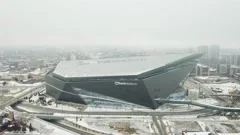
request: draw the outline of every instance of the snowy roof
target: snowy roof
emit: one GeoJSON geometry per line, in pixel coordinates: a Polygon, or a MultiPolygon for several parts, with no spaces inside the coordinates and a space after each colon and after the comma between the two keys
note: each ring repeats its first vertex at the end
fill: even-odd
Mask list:
{"type": "Polygon", "coordinates": [[[217,71],[217,69],[211,68],[210,67],[209,71],[217,71]]]}
{"type": "Polygon", "coordinates": [[[125,58],[97,59],[76,61],[63,61],[58,64],[53,73],[67,78],[70,77],[90,77],[109,76],[121,76],[132,75],[136,75],[158,68],[164,66],[173,62],[181,60],[184,58],[194,57],[197,55],[195,54],[162,54],[164,55],[152,56],[145,56],[131,57],[125,58]]]}
{"type": "Polygon", "coordinates": [[[205,67],[205,68],[209,66],[199,63],[196,65],[200,67],[205,67]]]}
{"type": "Polygon", "coordinates": [[[240,66],[236,65],[230,65],[230,68],[233,68],[240,69],[240,66]]]}

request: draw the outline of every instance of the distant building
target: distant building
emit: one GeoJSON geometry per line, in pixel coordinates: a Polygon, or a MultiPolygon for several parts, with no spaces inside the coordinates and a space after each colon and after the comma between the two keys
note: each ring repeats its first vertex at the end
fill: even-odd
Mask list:
{"type": "Polygon", "coordinates": [[[191,76],[192,77],[197,75],[197,74],[196,70],[197,72],[196,67],[197,69],[196,65],[191,72],[190,71],[189,76],[191,76]]]}
{"type": "Polygon", "coordinates": [[[219,67],[219,60],[220,56],[219,58],[220,52],[220,45],[201,45],[203,46],[199,46],[197,50],[198,50],[199,54],[200,52],[205,54],[202,56],[204,57],[202,57],[200,62],[203,64],[204,64],[213,68],[214,68],[218,69],[219,67]]]}
{"type": "Polygon", "coordinates": [[[9,66],[7,65],[3,65],[5,64],[0,63],[0,72],[7,72],[9,70],[9,66]]]}
{"type": "Polygon", "coordinates": [[[74,53],[68,53],[67,60],[77,60],[77,55],[74,53]]]}
{"type": "Polygon", "coordinates": [[[234,77],[235,79],[240,81],[240,73],[235,73],[234,77]]]}
{"type": "Polygon", "coordinates": [[[203,46],[199,46],[197,50],[198,50],[199,53],[203,53],[203,57],[202,55],[201,59],[208,59],[208,53],[209,55],[208,50],[208,46],[206,45],[201,45],[203,46]]]}
{"type": "Polygon", "coordinates": [[[234,65],[230,65],[230,69],[229,76],[232,77],[237,73],[240,73],[240,66],[234,65]]]}
{"type": "Polygon", "coordinates": [[[230,53],[221,54],[220,65],[220,69],[219,71],[221,75],[224,75],[232,77],[237,73],[240,73],[240,54],[236,53],[233,53],[233,54],[229,52],[230,53]]]}
{"type": "Polygon", "coordinates": [[[219,71],[220,75],[229,76],[230,70],[230,65],[226,64],[220,64],[220,66],[219,71]]]}
{"type": "Polygon", "coordinates": [[[196,73],[195,71],[196,75],[197,76],[213,76],[217,75],[217,70],[208,66],[201,64],[197,64],[195,70],[196,68],[196,73]]]}
{"type": "Polygon", "coordinates": [[[209,67],[201,64],[197,64],[196,68],[196,72],[197,74],[195,75],[200,76],[208,76],[209,74],[209,67]]]}
{"type": "Polygon", "coordinates": [[[208,50],[208,54],[209,66],[214,68],[218,68],[219,62],[219,60],[220,56],[219,58],[220,50],[220,45],[210,45],[208,50]]]}
{"type": "Polygon", "coordinates": [[[220,45],[210,45],[208,51],[208,58],[211,59],[219,59],[220,49],[220,45]]]}
{"type": "Polygon", "coordinates": [[[240,54],[234,54],[236,55],[232,55],[232,61],[231,65],[233,65],[240,66],[240,54]]]}

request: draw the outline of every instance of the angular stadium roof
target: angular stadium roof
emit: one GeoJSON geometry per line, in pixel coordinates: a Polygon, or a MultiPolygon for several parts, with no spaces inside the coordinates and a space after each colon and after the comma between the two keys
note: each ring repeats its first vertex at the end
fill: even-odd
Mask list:
{"type": "Polygon", "coordinates": [[[67,61],[63,61],[58,64],[53,73],[53,74],[61,76],[65,78],[78,77],[80,78],[89,77],[114,76],[123,76],[138,75],[151,70],[171,64],[175,62],[180,62],[185,60],[186,59],[194,57],[199,57],[200,54],[161,54],[163,55],[153,56],[143,56],[133,57],[121,58],[101,59],[83,60],[67,61]]]}

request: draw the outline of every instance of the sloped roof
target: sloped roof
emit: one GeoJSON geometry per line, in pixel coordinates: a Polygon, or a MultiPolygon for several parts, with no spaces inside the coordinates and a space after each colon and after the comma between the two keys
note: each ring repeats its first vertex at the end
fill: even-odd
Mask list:
{"type": "Polygon", "coordinates": [[[63,77],[65,78],[76,77],[91,77],[112,76],[121,76],[138,75],[145,72],[161,67],[173,62],[178,61],[184,58],[189,57],[196,55],[197,54],[161,54],[163,55],[153,56],[140,56],[136,57],[118,58],[99,59],[85,60],[63,61],[58,64],[55,69],[53,73],[63,77]]]}

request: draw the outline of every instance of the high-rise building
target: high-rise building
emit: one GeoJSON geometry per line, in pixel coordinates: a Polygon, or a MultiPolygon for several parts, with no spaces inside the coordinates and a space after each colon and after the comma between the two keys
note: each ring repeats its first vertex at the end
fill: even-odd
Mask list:
{"type": "Polygon", "coordinates": [[[208,51],[209,66],[210,66],[214,68],[218,68],[219,62],[220,47],[220,45],[210,45],[208,51]]]}
{"type": "Polygon", "coordinates": [[[218,68],[219,62],[220,46],[220,45],[203,45],[198,47],[198,52],[204,53],[202,59],[201,58],[201,63],[211,67],[219,69],[218,68]]]}
{"type": "Polygon", "coordinates": [[[240,55],[238,54],[234,55],[233,56],[233,64],[232,65],[240,66],[240,55]]]}
{"type": "Polygon", "coordinates": [[[203,46],[199,46],[197,50],[198,50],[199,53],[203,53],[202,59],[208,59],[208,46],[206,45],[201,45],[203,46]]]}
{"type": "Polygon", "coordinates": [[[208,55],[209,59],[219,59],[220,49],[220,45],[210,45],[208,49],[208,55]]]}

